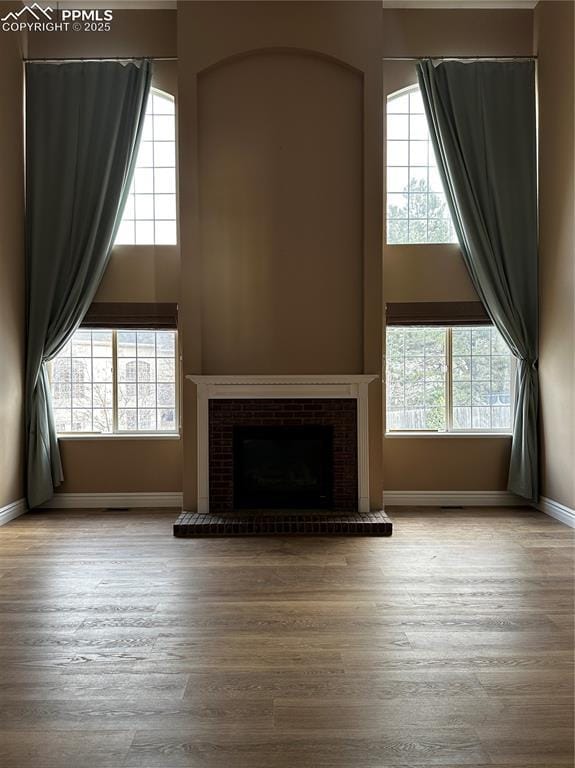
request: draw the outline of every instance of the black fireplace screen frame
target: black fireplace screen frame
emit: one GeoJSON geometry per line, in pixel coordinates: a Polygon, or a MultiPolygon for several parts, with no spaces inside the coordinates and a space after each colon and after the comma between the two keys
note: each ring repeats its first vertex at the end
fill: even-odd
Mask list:
{"type": "Polygon", "coordinates": [[[319,425],[283,426],[237,426],[233,427],[233,479],[234,509],[328,509],[333,506],[334,478],[334,439],[332,426],[319,425]],[[264,491],[250,487],[245,473],[246,455],[244,449],[245,441],[274,441],[278,444],[292,442],[292,450],[294,441],[307,441],[315,443],[320,449],[317,460],[318,484],[316,490],[300,490],[294,488],[291,492],[285,489],[264,491]]]}

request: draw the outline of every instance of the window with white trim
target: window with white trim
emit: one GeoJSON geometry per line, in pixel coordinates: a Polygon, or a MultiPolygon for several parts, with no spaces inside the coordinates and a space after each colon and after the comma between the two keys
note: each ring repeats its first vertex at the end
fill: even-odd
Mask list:
{"type": "Polygon", "coordinates": [[[174,97],[153,88],[149,96],[141,140],[134,175],[114,245],[172,245],[177,243],[176,204],[176,145],[175,112],[174,97]]]}
{"type": "Polygon", "coordinates": [[[386,333],[386,432],[403,431],[466,432],[510,432],[512,428],[514,359],[502,337],[493,326],[448,327],[422,326],[388,327],[386,333]]]}
{"type": "Polygon", "coordinates": [[[445,197],[430,137],[419,86],[411,86],[388,96],[387,104],[387,244],[456,243],[457,239],[445,197]]]}
{"type": "Polygon", "coordinates": [[[47,365],[57,434],[76,433],[176,433],[178,429],[177,392],[177,347],[176,330],[91,330],[79,329],[57,357],[47,365]]]}

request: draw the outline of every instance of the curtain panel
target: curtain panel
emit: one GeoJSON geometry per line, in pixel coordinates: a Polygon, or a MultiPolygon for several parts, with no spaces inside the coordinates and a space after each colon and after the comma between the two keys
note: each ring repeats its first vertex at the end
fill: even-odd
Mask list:
{"type": "Polygon", "coordinates": [[[418,63],[417,70],[432,143],[465,264],[480,298],[493,322],[517,359],[516,392],[514,427],[508,483],[509,490],[532,501],[538,498],[538,285],[535,67],[533,61],[483,62],[444,61],[436,65],[429,59],[418,63]]]}
{"type": "Polygon", "coordinates": [[[50,390],[45,364],[63,348],[81,322],[94,297],[106,268],[133,174],[151,80],[150,61],[124,62],[27,63],[26,68],[26,192],[27,332],[26,385],[27,491],[29,507],[35,507],[48,500],[64,478],[51,407],[50,390]]]}

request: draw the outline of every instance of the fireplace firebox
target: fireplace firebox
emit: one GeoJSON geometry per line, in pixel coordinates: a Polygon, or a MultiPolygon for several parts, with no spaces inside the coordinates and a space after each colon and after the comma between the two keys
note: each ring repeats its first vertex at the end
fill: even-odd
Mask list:
{"type": "Polygon", "coordinates": [[[233,430],[234,484],[234,508],[239,509],[314,509],[330,508],[333,504],[333,427],[321,425],[299,425],[295,426],[235,426],[233,430]]]}

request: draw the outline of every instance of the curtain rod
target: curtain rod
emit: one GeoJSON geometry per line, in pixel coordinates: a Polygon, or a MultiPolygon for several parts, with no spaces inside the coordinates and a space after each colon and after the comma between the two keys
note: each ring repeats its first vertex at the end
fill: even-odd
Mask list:
{"type": "Polygon", "coordinates": [[[393,57],[383,57],[382,61],[419,61],[423,59],[460,61],[467,60],[484,61],[505,61],[528,60],[537,60],[537,56],[533,55],[524,55],[501,57],[503,56],[442,56],[426,55],[428,56],[408,57],[393,57]]]}
{"type": "MultiPolygon", "coordinates": [[[[411,57],[389,56],[382,57],[382,61],[418,61],[422,59],[442,60],[451,60],[458,61],[462,60],[493,61],[538,60],[536,55],[522,55],[505,57],[497,56],[438,56],[428,55],[426,56],[411,57]]],[[[52,58],[48,57],[40,58],[24,58],[23,62],[41,62],[52,63],[106,61],[131,61],[135,59],[146,58],[155,61],[179,61],[177,56],[162,57],[146,56],[139,56],[137,57],[94,57],[78,58],[74,57],[66,58],[52,58]]]]}
{"type": "Polygon", "coordinates": [[[24,58],[23,61],[26,62],[41,63],[39,62],[52,63],[81,62],[109,61],[122,62],[129,62],[134,60],[149,59],[153,61],[177,61],[179,57],[164,57],[142,56],[136,56],[132,57],[104,57],[96,58],[92,57],[80,58],[24,58]]]}

